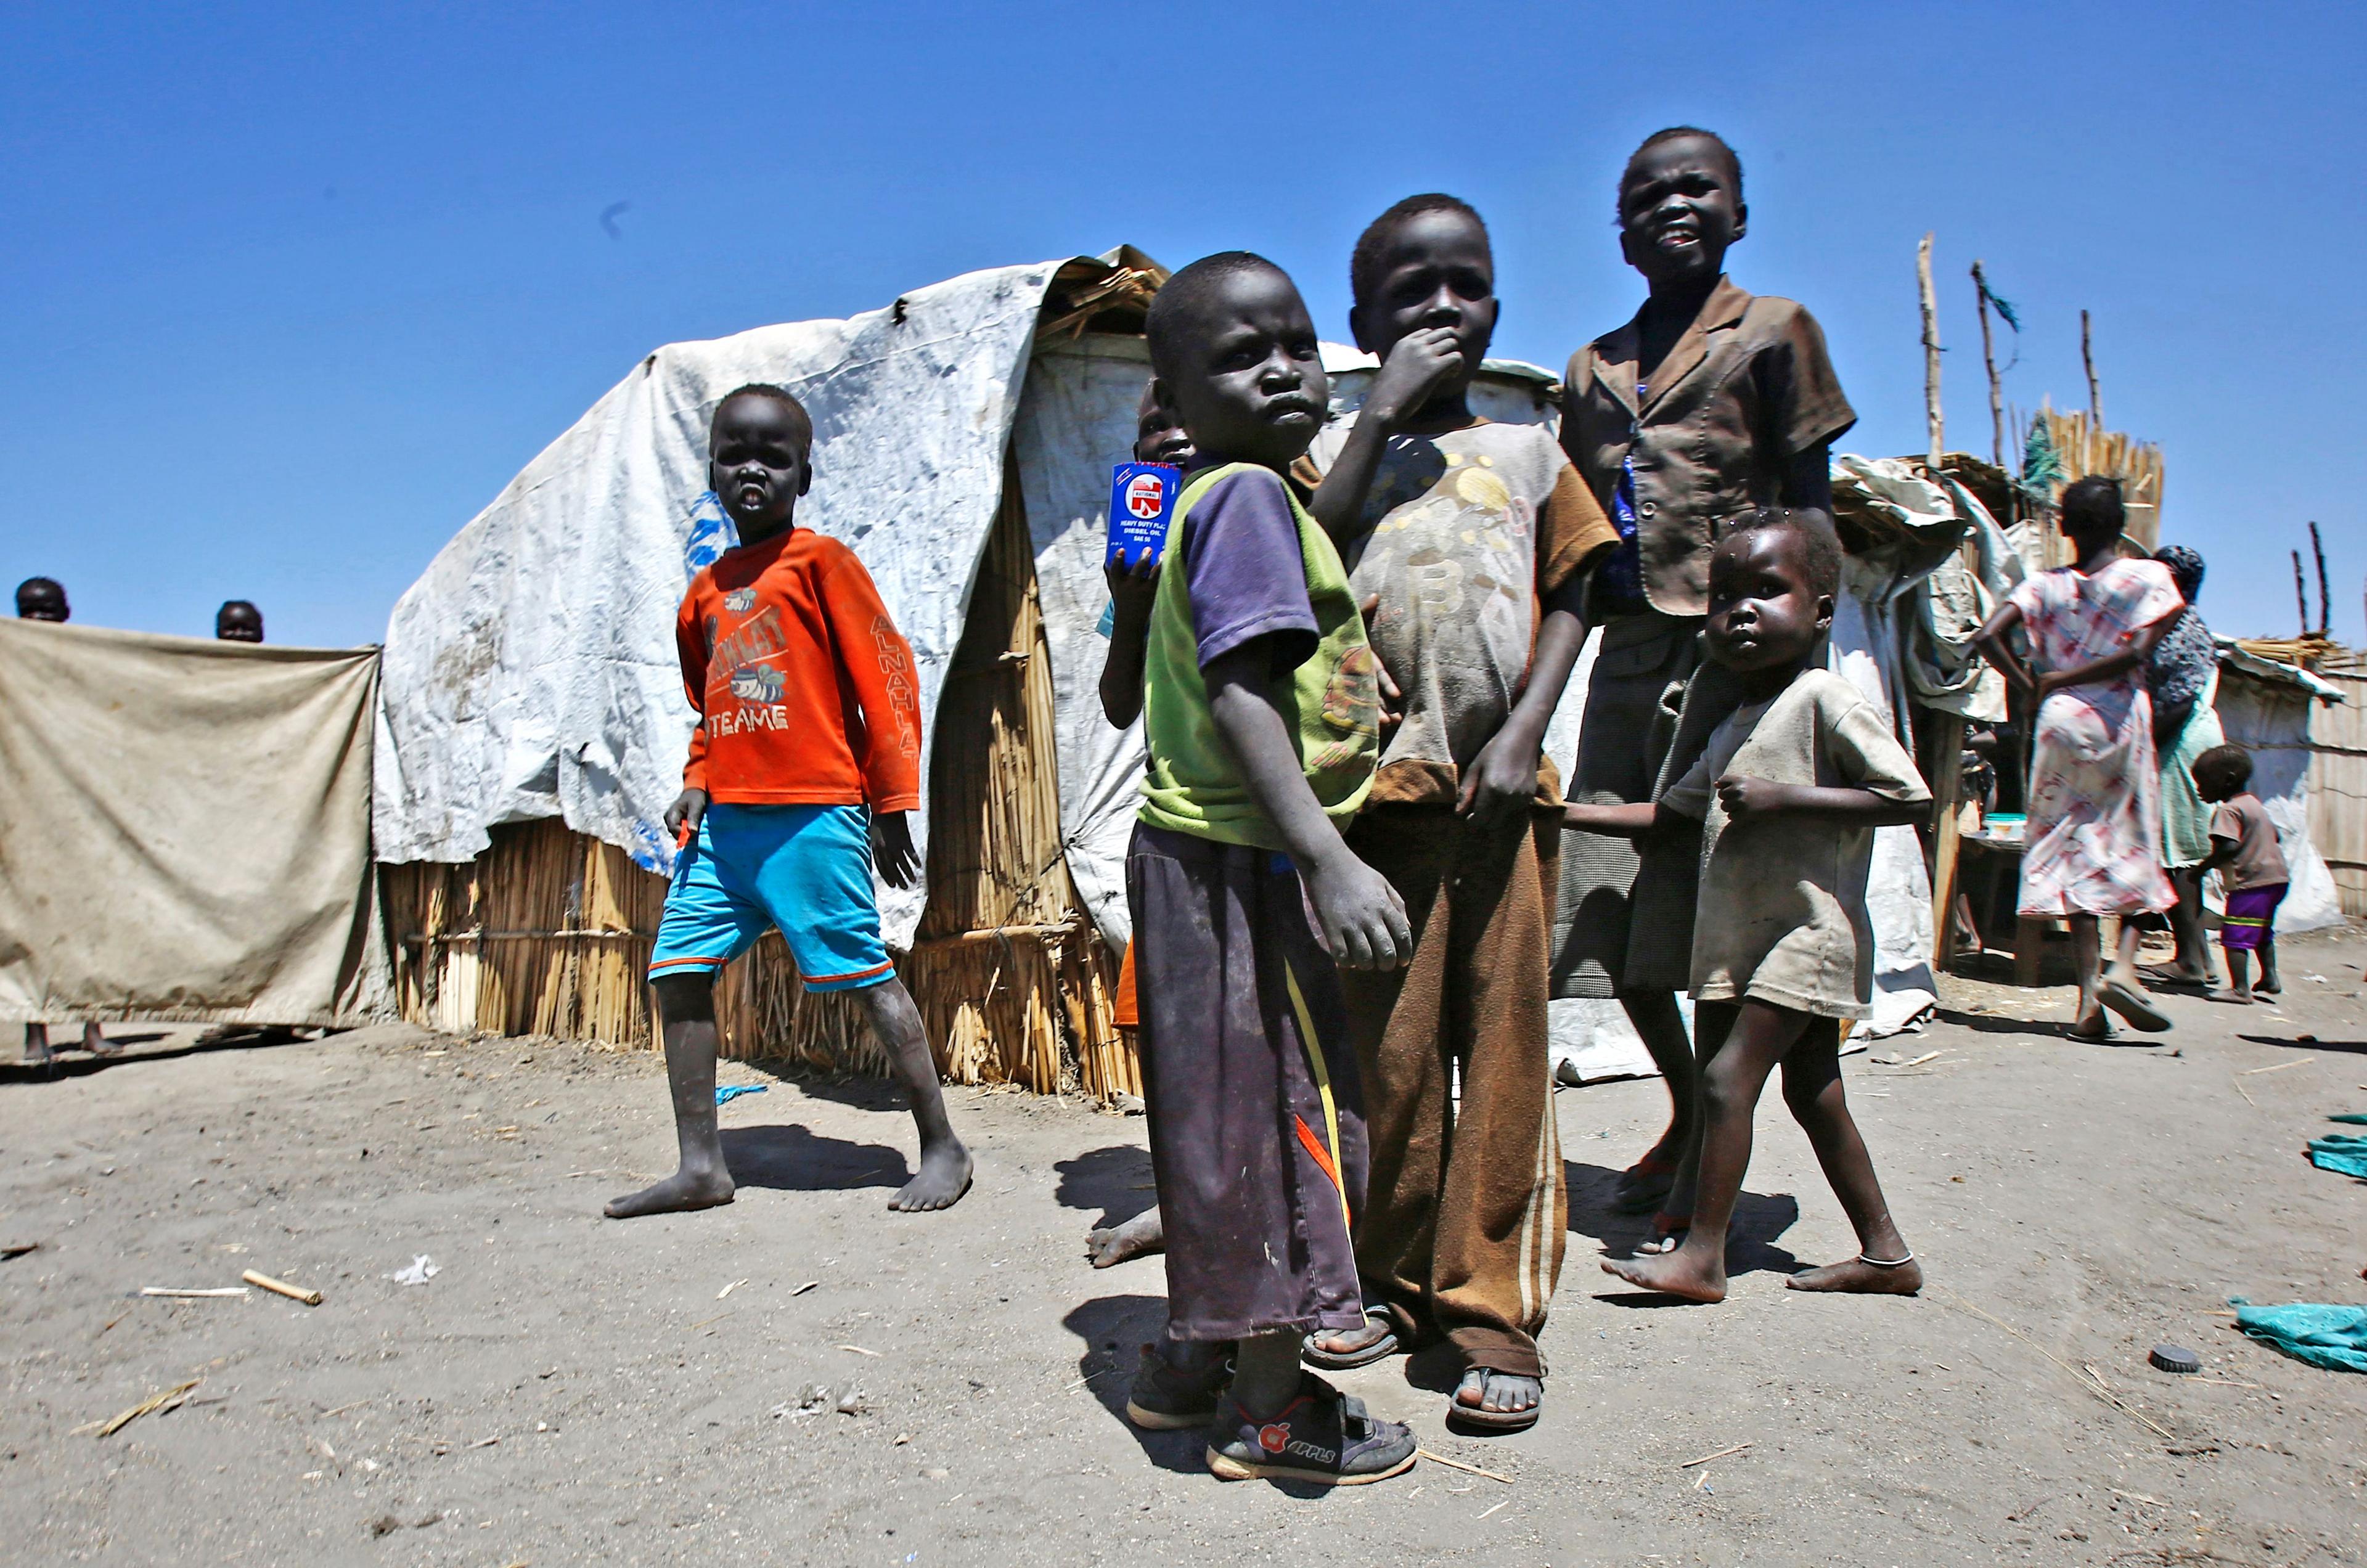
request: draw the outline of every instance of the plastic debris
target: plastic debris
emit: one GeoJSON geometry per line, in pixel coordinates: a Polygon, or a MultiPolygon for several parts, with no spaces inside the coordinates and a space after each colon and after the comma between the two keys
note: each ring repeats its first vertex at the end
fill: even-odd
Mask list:
{"type": "MultiPolygon", "coordinates": [[[[2346,1134],[2332,1134],[2308,1142],[2305,1149],[2308,1158],[2317,1168],[2367,1180],[2367,1136],[2346,1134]]],[[[2367,1115],[2342,1114],[2330,1117],[2332,1121],[2357,1123],[2367,1122],[2367,1115]]]]}
{"type": "Polygon", "coordinates": [[[715,1092],[715,1102],[719,1107],[741,1096],[766,1092],[767,1085],[730,1085],[718,1087],[715,1092]]]}
{"type": "Polygon", "coordinates": [[[415,1255],[412,1264],[385,1277],[400,1285],[425,1285],[436,1274],[440,1272],[440,1267],[426,1255],[415,1255]]]}
{"type": "Polygon", "coordinates": [[[2230,1304],[2237,1308],[2237,1325],[2241,1332],[2293,1358],[2325,1370],[2367,1373],[2367,1306],[2313,1303],[2295,1303],[2265,1307],[2254,1306],[2243,1298],[2230,1298],[2230,1304]]]}
{"type": "MultiPolygon", "coordinates": [[[[823,1412],[834,1407],[836,1401],[832,1390],[824,1384],[805,1384],[800,1390],[795,1403],[786,1402],[773,1408],[769,1413],[773,1418],[797,1420],[823,1412]]],[[[849,1396],[860,1400],[860,1394],[850,1389],[849,1396]]]]}

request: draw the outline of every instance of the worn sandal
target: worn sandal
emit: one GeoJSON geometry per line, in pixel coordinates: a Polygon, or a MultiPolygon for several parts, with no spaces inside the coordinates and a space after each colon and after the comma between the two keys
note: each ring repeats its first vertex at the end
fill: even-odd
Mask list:
{"type": "Polygon", "coordinates": [[[1484,1399],[1487,1376],[1501,1372],[1501,1369],[1475,1366],[1467,1369],[1455,1390],[1449,1394],[1447,1418],[1450,1425],[1501,1432],[1523,1431],[1536,1425],[1542,1412],[1542,1379],[1531,1378],[1539,1384],[1539,1401],[1523,1411],[1489,1411],[1479,1405],[1465,1404],[1460,1397],[1464,1385],[1477,1373],[1481,1395],[1484,1399]]]}
{"type": "Polygon", "coordinates": [[[2103,983],[2098,991],[2098,998],[2103,1007],[2117,1014],[2135,1029],[2147,1032],[2163,1032],[2170,1031],[2174,1025],[2142,993],[2117,980],[2103,983]]]}
{"type": "Polygon", "coordinates": [[[1401,1473],[1416,1463],[1417,1441],[1407,1425],[1371,1417],[1362,1399],[1343,1395],[1312,1374],[1303,1374],[1300,1393],[1269,1421],[1256,1421],[1228,1396],[1223,1412],[1207,1431],[1206,1460],[1211,1472],[1221,1480],[1294,1480],[1325,1485],[1360,1485],[1401,1473]]]}
{"type": "Polygon", "coordinates": [[[1309,1334],[1303,1342],[1301,1359],[1305,1364],[1325,1370],[1352,1370],[1375,1363],[1397,1352],[1400,1346],[1392,1315],[1385,1306],[1368,1305],[1365,1310],[1366,1322],[1381,1324],[1384,1333],[1371,1343],[1353,1351],[1338,1352],[1324,1349],[1318,1346],[1316,1334],[1309,1334]]]}

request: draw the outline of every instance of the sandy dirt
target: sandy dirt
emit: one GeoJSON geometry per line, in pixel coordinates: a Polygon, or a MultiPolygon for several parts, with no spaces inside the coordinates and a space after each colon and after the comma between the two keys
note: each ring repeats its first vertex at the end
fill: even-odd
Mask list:
{"type": "Polygon", "coordinates": [[[882,1087],[725,1067],[724,1081],[768,1085],[723,1111],[740,1201],[706,1214],[605,1223],[599,1202],[673,1167],[661,1069],[654,1056],[380,1028],[273,1048],[195,1047],[188,1029],[149,1030],[128,1061],[0,1072],[0,1244],[40,1244],[0,1266],[0,1533],[9,1562],[701,1563],[1477,1562],[1533,1564],[2367,1563],[2367,1378],[2313,1371],[2234,1334],[2225,1299],[2367,1301],[2367,1185],[2311,1168],[2298,1151],[2331,1111],[2367,1109],[2366,940],[2291,943],[2285,1003],[2247,1011],[2173,997],[2163,1041],[2101,1049],[2056,1037],[2068,994],[1952,982],[1942,1022],[1849,1059],[1850,1089],[1897,1211],[1933,1283],[1920,1300],[1813,1298],[1782,1289],[1784,1270],[1848,1255],[1852,1242],[1800,1135],[1771,1098],[1738,1234],[1736,1293],[1722,1308],[1648,1304],[1596,1269],[1641,1234],[1600,1201],[1659,1124],[1656,1081],[1564,1090],[1557,1097],[1575,1202],[1541,1427],[1494,1441],[1444,1433],[1444,1367],[1399,1359],[1341,1380],[1443,1453],[1501,1479],[1428,1462],[1402,1481],[1330,1495],[1207,1478],[1192,1435],[1139,1436],[1118,1416],[1137,1350],[1162,1318],[1161,1263],[1087,1269],[1083,1232],[1150,1201],[1141,1121],[1017,1093],[950,1092],[980,1161],[976,1190],[947,1214],[891,1216],[883,1201],[909,1174],[912,1129],[882,1087]],[[327,1300],[141,1298],[142,1287],[230,1287],[247,1267],[323,1290],[327,1300]],[[194,1379],[185,1402],[100,1437],[87,1427],[194,1379]],[[2145,1364],[2162,1339],[2198,1349],[2204,1373],[2176,1380],[2145,1364]],[[388,1278],[424,1253],[439,1270],[419,1286],[388,1278]]]}

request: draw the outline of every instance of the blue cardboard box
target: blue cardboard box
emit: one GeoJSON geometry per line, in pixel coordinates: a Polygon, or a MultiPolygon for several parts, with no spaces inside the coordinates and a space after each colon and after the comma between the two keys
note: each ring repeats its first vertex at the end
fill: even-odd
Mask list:
{"type": "Polygon", "coordinates": [[[1155,561],[1162,552],[1182,478],[1180,468],[1166,464],[1129,462],[1115,466],[1108,517],[1106,563],[1131,568],[1147,558],[1155,561]]]}

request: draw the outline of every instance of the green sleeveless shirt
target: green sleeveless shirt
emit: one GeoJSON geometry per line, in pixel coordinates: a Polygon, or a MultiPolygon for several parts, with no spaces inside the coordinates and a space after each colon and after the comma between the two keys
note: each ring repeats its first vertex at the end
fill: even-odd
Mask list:
{"type": "Polygon", "coordinates": [[[1274,824],[1254,802],[1216,728],[1202,665],[1203,632],[1230,637],[1216,652],[1268,632],[1282,632],[1313,651],[1295,667],[1276,671],[1270,693],[1290,728],[1308,784],[1328,818],[1343,827],[1366,798],[1378,750],[1377,667],[1344,568],[1332,543],[1279,477],[1252,464],[1229,464],[1195,476],[1184,490],[1171,521],[1149,629],[1145,675],[1144,726],[1150,754],[1138,821],[1208,840],[1279,851],[1285,847],[1274,824]],[[1189,561],[1184,547],[1193,511],[1227,479],[1243,479],[1225,498],[1226,527],[1199,529],[1189,561]],[[1282,553],[1290,527],[1296,529],[1296,558],[1282,553]],[[1275,502],[1288,506],[1285,525],[1275,502]]]}

